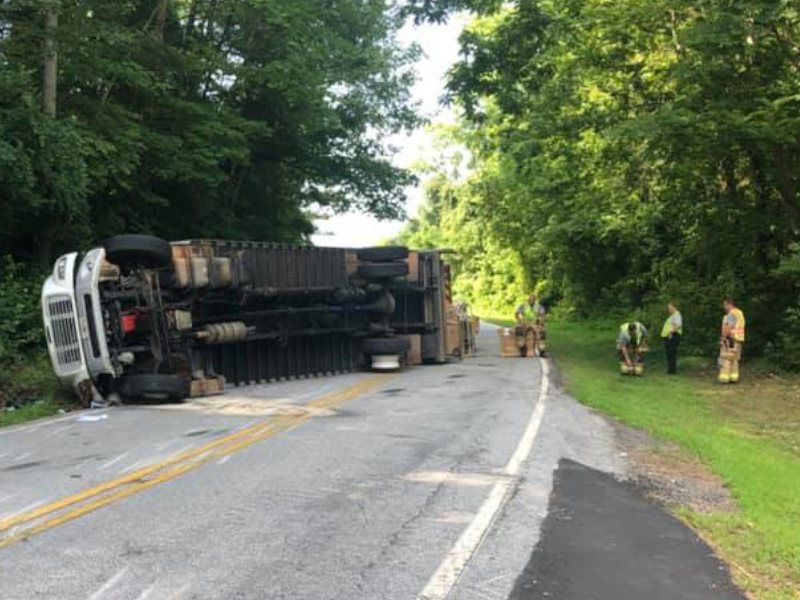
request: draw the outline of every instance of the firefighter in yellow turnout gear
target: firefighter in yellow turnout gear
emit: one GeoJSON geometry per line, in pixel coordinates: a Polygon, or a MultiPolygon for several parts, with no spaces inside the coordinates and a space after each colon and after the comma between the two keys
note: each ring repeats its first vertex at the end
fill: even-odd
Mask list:
{"type": "Polygon", "coordinates": [[[526,351],[527,339],[529,335],[533,335],[533,349],[541,357],[545,357],[547,352],[546,341],[545,316],[545,310],[541,303],[537,300],[537,295],[532,293],[528,295],[527,301],[517,306],[515,310],[515,318],[517,322],[517,326],[515,330],[518,345],[522,356],[526,356],[526,351]]]}
{"type": "Polygon", "coordinates": [[[648,332],[645,326],[641,323],[637,321],[621,324],[618,334],[617,341],[617,347],[620,363],[620,370],[623,375],[632,375],[641,376],[644,372],[644,366],[642,360],[642,354],[648,351],[648,332]]]}
{"type": "Polygon", "coordinates": [[[742,349],[745,338],[746,321],[743,312],[735,306],[733,298],[728,297],[722,302],[725,313],[722,322],[720,344],[719,371],[718,381],[725,384],[738,383],[740,379],[740,370],[739,365],[742,354],[742,349]]]}

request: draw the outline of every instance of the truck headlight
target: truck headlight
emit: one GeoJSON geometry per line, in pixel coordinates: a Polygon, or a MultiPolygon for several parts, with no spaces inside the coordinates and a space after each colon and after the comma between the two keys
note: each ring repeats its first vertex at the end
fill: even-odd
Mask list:
{"type": "Polygon", "coordinates": [[[68,259],[65,255],[57,260],[54,270],[54,276],[57,281],[63,282],[66,277],[66,270],[68,259]]]}

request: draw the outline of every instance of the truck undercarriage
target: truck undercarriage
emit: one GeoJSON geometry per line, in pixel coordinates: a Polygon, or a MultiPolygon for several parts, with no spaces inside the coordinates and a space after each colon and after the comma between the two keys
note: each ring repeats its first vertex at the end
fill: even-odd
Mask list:
{"type": "Polygon", "coordinates": [[[395,368],[418,346],[417,362],[444,362],[470,351],[470,327],[453,325],[453,312],[449,295],[449,270],[439,251],[413,252],[398,246],[357,250],[249,242],[198,240],[169,243],[151,236],[121,235],[82,255],[75,253],[59,258],[41,293],[49,352],[57,375],[86,401],[103,402],[116,397],[174,399],[219,392],[227,385],[241,385],[344,372],[363,367],[395,368]]]}

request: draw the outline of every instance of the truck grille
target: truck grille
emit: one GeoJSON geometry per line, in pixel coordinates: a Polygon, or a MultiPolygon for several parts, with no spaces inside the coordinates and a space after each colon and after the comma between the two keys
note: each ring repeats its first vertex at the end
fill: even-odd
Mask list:
{"type": "Polygon", "coordinates": [[[52,331],[52,335],[56,358],[59,367],[66,371],[81,365],[80,343],[75,326],[75,313],[72,299],[68,296],[60,295],[47,298],[47,309],[52,331]]]}

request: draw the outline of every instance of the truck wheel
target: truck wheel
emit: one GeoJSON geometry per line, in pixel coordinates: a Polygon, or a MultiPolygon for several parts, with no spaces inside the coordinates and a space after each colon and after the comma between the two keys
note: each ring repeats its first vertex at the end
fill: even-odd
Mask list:
{"type": "Polygon", "coordinates": [[[357,275],[366,280],[379,280],[392,279],[408,275],[409,271],[409,267],[407,263],[403,262],[390,262],[386,263],[364,264],[358,266],[357,275]]]}
{"type": "Polygon", "coordinates": [[[189,394],[189,381],[176,375],[156,374],[134,374],[122,377],[119,388],[119,392],[123,397],[134,398],[164,400],[180,400],[186,398],[189,394]]]}
{"type": "Polygon", "coordinates": [[[374,247],[364,248],[357,250],[357,256],[359,260],[367,262],[390,262],[400,260],[405,260],[409,254],[409,249],[404,246],[384,246],[382,247],[374,247]]]}
{"type": "Polygon", "coordinates": [[[171,266],[172,260],[172,249],[168,242],[155,236],[131,234],[124,234],[111,237],[104,242],[107,260],[123,268],[128,267],[140,266],[150,268],[162,268],[171,266]]]}
{"type": "Polygon", "coordinates": [[[383,338],[367,338],[361,341],[361,348],[365,355],[401,355],[406,353],[410,348],[410,343],[408,339],[403,337],[387,337],[383,338]]]}

